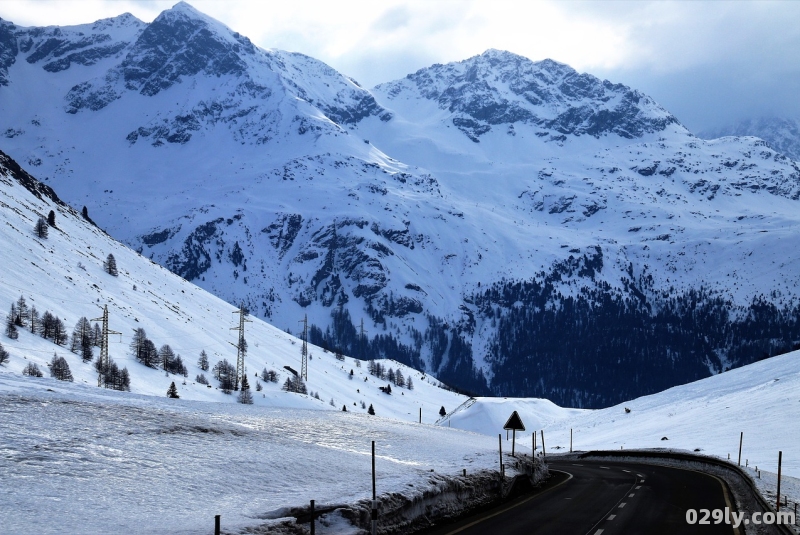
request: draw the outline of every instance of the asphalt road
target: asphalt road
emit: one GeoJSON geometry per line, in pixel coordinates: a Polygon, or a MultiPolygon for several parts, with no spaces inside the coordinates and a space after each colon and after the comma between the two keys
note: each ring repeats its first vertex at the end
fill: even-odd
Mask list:
{"type": "Polygon", "coordinates": [[[561,471],[562,482],[532,496],[522,497],[514,501],[453,524],[430,531],[431,535],[472,535],[501,534],[506,535],[559,534],[597,535],[634,534],[723,534],[730,535],[744,532],[724,523],[715,525],[710,517],[710,525],[689,525],[686,520],[686,510],[735,508],[719,479],[695,471],[633,463],[580,461],[576,462],[548,462],[551,471],[561,471]]]}

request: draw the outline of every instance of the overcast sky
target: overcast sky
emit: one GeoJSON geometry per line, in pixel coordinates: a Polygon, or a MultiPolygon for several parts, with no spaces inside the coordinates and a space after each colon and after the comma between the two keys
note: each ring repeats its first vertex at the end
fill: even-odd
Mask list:
{"type": "MultiPolygon", "coordinates": [[[[508,50],[537,61],[548,57],[610,81],[625,83],[650,95],[694,131],[721,126],[742,118],[765,115],[800,116],[800,2],[690,1],[677,2],[607,1],[445,0],[403,1],[307,0],[273,1],[195,0],[188,3],[248,37],[259,46],[301,52],[321,60],[368,87],[403,76],[431,64],[461,60],[492,48],[508,50]]],[[[0,17],[25,26],[78,24],[130,12],[147,23],[176,2],[172,0],[0,0],[0,17]]]]}

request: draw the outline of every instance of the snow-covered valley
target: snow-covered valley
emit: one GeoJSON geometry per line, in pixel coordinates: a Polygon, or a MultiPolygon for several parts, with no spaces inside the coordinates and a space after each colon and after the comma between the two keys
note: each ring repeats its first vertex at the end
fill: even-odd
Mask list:
{"type": "Polygon", "coordinates": [[[308,314],[313,342],[361,358],[390,357],[473,393],[548,397],[564,406],[603,407],[790,350],[799,342],[797,248],[799,165],[755,138],[731,137],[708,141],[692,136],[675,116],[635,89],[599,79],[552,60],[536,61],[494,49],[460,62],[434,65],[369,90],[310,56],[254,47],[248,39],[182,2],[147,24],[127,15],[74,27],[23,28],[3,20],[0,110],[3,150],[60,192],[71,206],[82,208],[115,238],[231,304],[245,303],[253,315],[296,334],[299,319],[308,314]]]}

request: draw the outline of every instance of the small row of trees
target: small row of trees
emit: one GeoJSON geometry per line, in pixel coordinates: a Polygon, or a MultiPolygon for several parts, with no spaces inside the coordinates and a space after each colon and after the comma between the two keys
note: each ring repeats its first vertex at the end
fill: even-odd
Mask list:
{"type": "Polygon", "coordinates": [[[169,345],[162,345],[160,349],[156,349],[156,345],[148,338],[144,328],[139,328],[135,330],[130,346],[131,353],[134,358],[146,366],[156,369],[161,369],[168,373],[188,376],[188,371],[180,355],[175,353],[169,345]]]}
{"type": "Polygon", "coordinates": [[[368,364],[368,372],[372,375],[382,380],[386,380],[398,387],[405,388],[413,391],[413,381],[410,376],[406,379],[401,370],[399,369],[395,371],[391,367],[387,369],[380,363],[371,359],[368,364]]]}
{"type": "MultiPolygon", "coordinates": [[[[70,368],[65,358],[60,356],[54,355],[51,361],[48,365],[51,377],[59,380],[73,382],[73,377],[70,368]]],[[[23,370],[23,375],[33,377],[43,377],[43,374],[38,365],[30,361],[23,370]]]]}

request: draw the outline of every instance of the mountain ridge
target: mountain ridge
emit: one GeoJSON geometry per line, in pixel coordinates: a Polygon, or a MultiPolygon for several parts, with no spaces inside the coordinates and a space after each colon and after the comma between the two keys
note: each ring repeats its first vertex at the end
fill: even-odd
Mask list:
{"type": "MultiPolygon", "coordinates": [[[[201,70],[217,61],[200,42],[192,42],[198,62],[189,70],[160,75],[129,90],[125,85],[121,63],[139,60],[142,73],[173,64],[130,52],[146,29],[114,56],[54,73],[23,60],[9,66],[10,85],[0,88],[0,129],[8,152],[69,195],[69,203],[88,206],[98,223],[134,249],[219,296],[291,331],[308,314],[315,343],[362,357],[379,354],[437,373],[449,383],[480,393],[540,395],[564,405],[597,406],[721,371],[788,348],[800,337],[790,317],[798,302],[798,275],[787,268],[795,258],[799,165],[751,137],[704,141],[689,133],[674,116],[634,89],[584,75],[552,60],[534,62],[507,52],[490,51],[465,61],[427,68],[369,91],[309,56],[279,51],[242,52],[241,37],[222,25],[208,28],[208,37],[239,58],[217,74],[201,70]],[[644,339],[660,309],[663,321],[684,333],[673,348],[665,337],[650,349],[629,347],[622,336],[589,351],[586,341],[603,334],[583,329],[623,314],[644,339]],[[524,339],[547,324],[565,333],[566,345],[542,340],[539,369],[529,361],[539,350],[524,339]],[[615,387],[625,370],[614,356],[623,352],[639,383],[615,387]],[[601,363],[610,370],[602,386],[585,379],[601,363]],[[766,305],[761,331],[743,320],[766,305]],[[62,99],[72,91],[83,107],[70,114],[62,99]],[[692,341],[704,328],[716,333],[698,347],[692,341]],[[565,324],[548,313],[568,309],[574,318],[565,324]],[[573,393],[561,366],[578,373],[573,393]],[[692,303],[704,305],[709,315],[687,313],[692,303]],[[248,67],[243,73],[225,70],[240,60],[248,67]],[[656,379],[653,365],[665,368],[656,379]]],[[[158,24],[184,19],[188,8],[179,8],[158,24]]],[[[21,54],[36,54],[41,42],[21,54]]]]}

